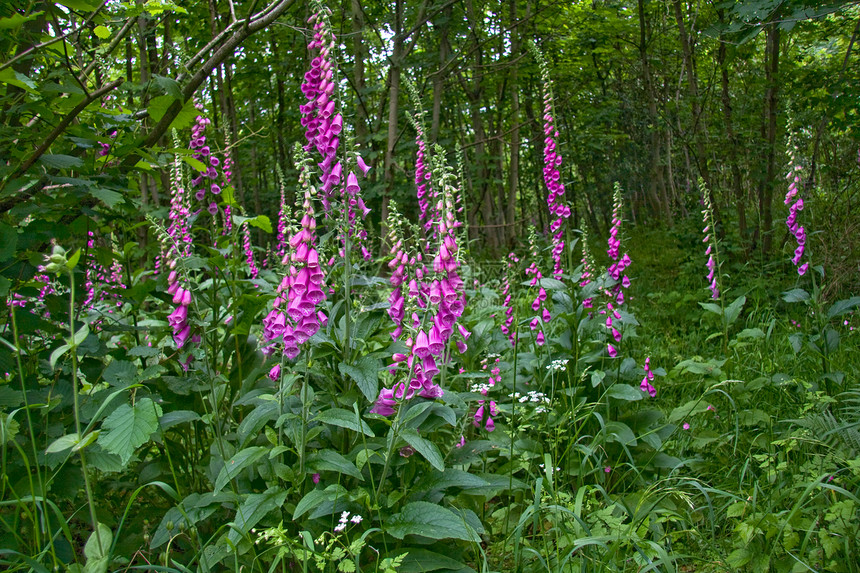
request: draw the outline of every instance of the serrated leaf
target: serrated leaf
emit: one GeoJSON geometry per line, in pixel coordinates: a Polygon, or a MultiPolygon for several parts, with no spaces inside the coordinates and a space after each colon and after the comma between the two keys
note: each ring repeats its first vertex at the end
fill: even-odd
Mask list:
{"type": "Polygon", "coordinates": [[[106,26],[102,25],[98,25],[93,30],[94,34],[99,38],[103,40],[109,38],[111,34],[110,30],[106,26]]]}
{"type": "Polygon", "coordinates": [[[362,420],[357,420],[355,412],[350,411],[338,408],[332,408],[318,414],[315,421],[349,429],[360,432],[369,437],[376,437],[372,431],[367,423],[362,420]]]}
{"type": "Polygon", "coordinates": [[[607,396],[613,398],[629,402],[632,401],[637,401],[643,399],[645,393],[644,393],[639,389],[627,384],[615,383],[607,392],[607,396]]]}
{"type": "Polygon", "coordinates": [[[68,155],[58,154],[44,154],[39,158],[39,162],[50,168],[59,169],[64,169],[81,167],[84,163],[81,158],[68,155]]]}
{"type": "Polygon", "coordinates": [[[341,362],[338,367],[341,374],[348,376],[355,381],[362,393],[369,402],[374,402],[378,394],[378,381],[379,361],[369,356],[364,356],[353,365],[351,365],[341,362]]]}
{"type": "Polygon", "coordinates": [[[180,84],[175,79],[158,75],[154,75],[153,80],[162,90],[166,94],[177,100],[182,100],[182,92],[180,84]]]}
{"type": "Polygon", "coordinates": [[[133,406],[122,404],[103,422],[103,428],[98,440],[99,445],[108,452],[119,455],[123,464],[127,463],[136,449],[148,441],[150,437],[158,428],[158,419],[162,414],[161,407],[149,398],[142,398],[133,406]]]}
{"type": "Polygon", "coordinates": [[[480,543],[481,539],[474,529],[468,525],[463,517],[440,505],[423,501],[418,501],[407,504],[402,511],[390,517],[385,523],[384,531],[398,539],[403,539],[408,535],[417,535],[435,540],[448,539],[458,539],[471,542],[480,543]]]}
{"type": "Polygon", "coordinates": [[[445,471],[444,460],[436,445],[432,442],[420,436],[417,431],[411,428],[407,428],[402,431],[401,436],[405,441],[419,453],[436,469],[440,471],[445,471]]]}
{"type": "Polygon", "coordinates": [[[120,360],[113,360],[105,369],[102,375],[103,379],[109,384],[113,386],[126,386],[134,382],[138,373],[137,366],[132,362],[120,360]]]}
{"type": "Polygon", "coordinates": [[[248,224],[252,226],[260,229],[268,233],[272,233],[273,230],[271,222],[268,216],[264,215],[259,215],[251,219],[249,219],[248,224]]]}
{"type": "Polygon", "coordinates": [[[101,188],[92,188],[89,192],[93,197],[104,203],[107,207],[111,208],[124,201],[124,196],[120,193],[109,189],[101,188]]]}
{"type": "MultiPolygon", "coordinates": [[[[409,547],[408,553],[402,561],[402,565],[397,568],[398,573],[422,573],[443,570],[447,573],[454,572],[464,572],[469,571],[469,569],[464,569],[464,564],[447,556],[422,548],[409,547]]],[[[403,550],[397,550],[383,557],[393,558],[403,553],[403,550]]]]}
{"type": "Polygon", "coordinates": [[[333,471],[354,477],[360,481],[363,481],[363,477],[355,465],[340,454],[330,449],[326,449],[314,453],[309,456],[307,462],[309,467],[317,471],[333,471]]]}
{"type": "MultiPolygon", "coordinates": [[[[156,122],[160,121],[173,103],[178,100],[171,95],[164,95],[151,99],[146,111],[156,122]]],[[[192,122],[199,112],[194,106],[192,101],[188,100],[171,123],[170,127],[177,130],[182,129],[192,122]]]]}
{"type": "Polygon", "coordinates": [[[215,483],[213,492],[217,493],[246,468],[266,454],[268,449],[261,446],[254,446],[256,447],[245,448],[233,456],[224,466],[218,476],[215,483]]]}
{"type": "Polygon", "coordinates": [[[128,356],[139,357],[152,357],[161,354],[161,349],[157,347],[141,346],[137,346],[132,348],[128,352],[128,356]]]}

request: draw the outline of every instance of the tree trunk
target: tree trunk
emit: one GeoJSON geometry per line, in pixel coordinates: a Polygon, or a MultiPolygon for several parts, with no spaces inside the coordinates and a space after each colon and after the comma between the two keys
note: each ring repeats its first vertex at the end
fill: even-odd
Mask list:
{"type": "Polygon", "coordinates": [[[772,237],[773,217],[772,206],[776,175],[776,149],[777,121],[780,30],[776,24],[770,24],[767,29],[766,48],[766,80],[767,88],[765,100],[765,137],[766,161],[765,169],[766,175],[759,189],[760,230],[762,242],[762,253],[765,257],[770,253],[772,246],[772,237]]]}

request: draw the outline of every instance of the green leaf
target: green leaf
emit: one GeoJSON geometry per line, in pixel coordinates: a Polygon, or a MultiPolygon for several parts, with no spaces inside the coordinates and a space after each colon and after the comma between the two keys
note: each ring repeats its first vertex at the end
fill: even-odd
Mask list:
{"type": "Polygon", "coordinates": [[[673,409],[668,419],[670,423],[676,423],[683,419],[705,412],[707,409],[708,404],[705,400],[695,399],[673,409]]]}
{"type": "Polygon", "coordinates": [[[95,27],[93,31],[95,35],[99,38],[103,40],[109,38],[111,34],[110,30],[104,25],[100,25],[95,27]]]}
{"type": "Polygon", "coordinates": [[[113,360],[105,369],[102,375],[103,379],[109,384],[113,386],[126,386],[133,383],[138,373],[137,366],[132,362],[120,360],[113,360]]]}
{"type": "Polygon", "coordinates": [[[84,548],[84,554],[87,560],[83,570],[86,573],[104,573],[107,569],[109,562],[109,553],[113,538],[111,529],[102,523],[98,523],[97,528],[90,536],[84,548]]]}
{"type": "Polygon", "coordinates": [[[159,418],[159,424],[162,431],[183,423],[196,421],[201,419],[197,413],[189,410],[177,410],[168,412],[159,418]]]}
{"type": "Polygon", "coordinates": [[[417,451],[436,469],[440,471],[445,471],[444,460],[436,445],[432,442],[423,438],[413,428],[407,428],[402,431],[401,436],[405,441],[417,451]]]}
{"type": "Polygon", "coordinates": [[[73,447],[80,442],[79,434],[75,433],[76,434],[67,434],[57,439],[48,446],[46,453],[60,453],[73,447]]]}
{"type": "Polygon", "coordinates": [[[72,10],[80,12],[86,12],[93,11],[97,8],[97,4],[95,5],[91,3],[84,0],[54,0],[58,3],[72,10]]]}
{"type": "MultiPolygon", "coordinates": [[[[828,311],[828,319],[831,319],[841,315],[858,306],[860,306],[860,296],[856,296],[851,298],[838,301],[832,305],[828,311]]],[[[2,260],[1,256],[0,260],[2,260]]]]}
{"type": "Polygon", "coordinates": [[[52,352],[49,359],[49,363],[52,370],[54,370],[57,362],[72,346],[65,344],[59,347],[52,352]]]}
{"type": "Polygon", "coordinates": [[[708,311],[716,314],[720,316],[723,314],[722,308],[718,305],[714,303],[709,303],[699,302],[698,304],[703,308],[708,311]]]}
{"type": "Polygon", "coordinates": [[[44,13],[44,11],[37,11],[39,12],[34,12],[28,15],[14,14],[9,17],[0,19],[0,30],[6,30],[19,27],[28,21],[34,20],[44,13]]]}
{"type": "Polygon", "coordinates": [[[288,492],[280,488],[272,488],[263,494],[249,494],[237,510],[236,516],[230,528],[228,538],[232,543],[237,544],[241,538],[245,537],[251,529],[267,514],[283,505],[288,492]]]}
{"type": "Polygon", "coordinates": [[[128,404],[121,404],[103,423],[103,428],[98,440],[99,445],[109,452],[119,455],[125,465],[136,449],[148,441],[151,435],[158,430],[158,419],[162,414],[161,407],[149,398],[141,398],[133,407],[128,404]]]}
{"type": "Polygon", "coordinates": [[[44,154],[39,158],[39,162],[50,168],[57,169],[64,169],[81,167],[84,163],[81,158],[68,155],[56,154],[44,154]]]}
{"type": "Polygon", "coordinates": [[[224,466],[218,476],[215,483],[213,492],[217,493],[245,469],[267,453],[268,449],[259,445],[255,447],[245,448],[233,456],[224,466]]]}
{"type": "Polygon", "coordinates": [[[143,346],[138,346],[131,348],[128,352],[128,356],[141,357],[151,357],[156,356],[161,354],[161,349],[157,347],[143,346]]]}
{"type": "MultiPolygon", "coordinates": [[[[426,549],[410,547],[407,555],[403,560],[402,565],[396,569],[398,573],[422,573],[440,570],[463,572],[469,570],[464,568],[464,564],[447,556],[426,549]]],[[[402,550],[397,550],[385,557],[394,557],[402,553],[402,550]]]]}
{"type": "Polygon", "coordinates": [[[89,194],[103,203],[108,207],[111,208],[115,207],[118,203],[124,202],[124,196],[119,192],[103,188],[93,188],[89,190],[89,194]]]}
{"type": "Polygon", "coordinates": [[[644,394],[641,390],[630,385],[617,383],[610,387],[607,392],[607,396],[613,398],[629,402],[632,401],[637,401],[643,399],[644,394]]]}
{"type": "Polygon", "coordinates": [[[318,472],[323,471],[333,471],[354,477],[363,482],[363,477],[355,465],[340,454],[329,449],[316,452],[308,457],[308,466],[318,472]]]}
{"type": "Polygon", "coordinates": [[[259,215],[253,218],[247,220],[249,225],[260,229],[268,233],[272,233],[273,231],[272,225],[270,220],[268,216],[264,215],[259,215]]]}
{"type": "Polygon", "coordinates": [[[323,489],[312,490],[302,498],[296,506],[293,515],[293,520],[296,520],[307,512],[316,508],[326,501],[333,501],[339,499],[345,499],[349,496],[347,491],[341,484],[333,484],[323,489]]]}
{"type": "Polygon", "coordinates": [[[487,480],[462,470],[451,468],[446,468],[444,472],[436,471],[429,472],[415,487],[415,491],[424,491],[441,490],[453,487],[463,488],[464,489],[489,487],[490,483],[487,480]]]}
{"type": "MultiPolygon", "coordinates": [[[[180,101],[172,95],[164,95],[153,98],[150,102],[146,112],[157,122],[161,120],[174,101],[180,101]]],[[[169,126],[178,130],[190,125],[199,112],[193,105],[193,101],[188,100],[169,126]]]]}
{"type": "Polygon", "coordinates": [[[801,302],[809,300],[810,296],[808,292],[801,288],[797,288],[783,293],[782,297],[784,301],[790,303],[801,302]]]}
{"type": "Polygon", "coordinates": [[[315,421],[349,429],[360,432],[369,437],[375,437],[375,435],[367,423],[362,420],[358,420],[354,412],[338,408],[333,408],[319,413],[315,419],[315,421]]]}
{"type": "Polygon", "coordinates": [[[341,362],[338,366],[339,370],[343,375],[348,376],[355,381],[362,393],[369,402],[374,402],[378,394],[378,381],[379,361],[369,356],[364,356],[353,365],[351,365],[341,362]]]}
{"type": "Polygon", "coordinates": [[[383,530],[398,539],[403,539],[408,535],[417,535],[435,540],[448,539],[458,539],[471,542],[480,543],[481,539],[474,529],[468,525],[463,517],[440,505],[423,501],[418,501],[407,504],[400,513],[395,514],[388,519],[383,530]]]}
{"type": "Polygon", "coordinates": [[[633,432],[627,425],[622,422],[614,421],[609,421],[605,427],[605,432],[608,437],[608,441],[615,441],[628,446],[635,446],[637,441],[633,432]]]}
{"type": "Polygon", "coordinates": [[[7,225],[0,223],[0,262],[5,261],[12,258],[15,254],[17,246],[18,235],[15,229],[7,225]]]}
{"type": "Polygon", "coordinates": [[[153,80],[162,90],[166,94],[177,100],[182,100],[182,92],[180,84],[175,79],[158,75],[154,75],[153,80]]]}
{"type": "Polygon", "coordinates": [[[732,325],[736,321],[740,314],[742,308],[746,301],[746,296],[741,296],[736,299],[725,309],[724,318],[728,326],[732,325]]]}
{"type": "Polygon", "coordinates": [[[181,160],[187,164],[193,169],[198,172],[203,173],[207,172],[208,168],[204,163],[199,160],[192,157],[186,156],[182,156],[181,160]]]}

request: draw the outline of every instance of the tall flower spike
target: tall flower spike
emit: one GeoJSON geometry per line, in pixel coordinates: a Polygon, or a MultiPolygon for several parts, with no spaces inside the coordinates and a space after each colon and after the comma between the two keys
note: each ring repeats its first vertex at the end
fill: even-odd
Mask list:
{"type": "MultiPolygon", "coordinates": [[[[614,321],[620,319],[621,315],[615,307],[623,305],[625,301],[624,294],[624,289],[630,285],[630,280],[624,272],[631,263],[631,259],[627,253],[621,254],[621,246],[623,214],[623,200],[621,186],[616,182],[614,188],[614,202],[612,224],[609,235],[607,254],[612,262],[607,270],[607,274],[616,283],[604,292],[611,300],[606,307],[607,318],[605,324],[616,344],[621,342],[622,334],[614,325],[614,321]]],[[[608,344],[607,349],[609,356],[614,358],[617,354],[617,349],[612,344],[608,344]]]]}
{"type": "Polygon", "coordinates": [[[304,190],[302,209],[301,226],[293,229],[287,241],[287,251],[281,263],[288,270],[277,288],[272,310],[263,320],[263,336],[273,344],[283,343],[283,354],[290,359],[297,357],[303,344],[320,329],[322,321],[328,318],[318,308],[325,298],[324,276],[316,247],[316,221],[313,207],[314,189],[310,182],[310,158],[300,145],[296,145],[295,153],[298,158],[299,182],[304,190]]]}
{"type": "Polygon", "coordinates": [[[806,242],[806,233],[804,227],[797,222],[798,213],[804,208],[803,198],[799,196],[800,190],[802,167],[796,156],[797,150],[793,145],[790,137],[789,164],[789,170],[785,178],[789,181],[789,187],[785,197],[784,203],[790,206],[786,224],[790,232],[795,238],[797,245],[792,262],[796,267],[799,275],[804,275],[808,268],[808,263],[799,264],[804,254],[806,242]]]}
{"type": "Polygon", "coordinates": [[[704,180],[700,177],[698,183],[703,195],[702,200],[704,207],[702,212],[704,225],[703,232],[705,236],[703,241],[707,246],[705,253],[708,257],[706,265],[708,270],[707,279],[711,293],[711,298],[715,300],[720,299],[720,290],[721,278],[719,258],[719,246],[717,236],[714,227],[714,219],[712,203],[709,191],[705,185],[704,180]]]}
{"type": "Polygon", "coordinates": [[[469,330],[455,324],[465,309],[464,283],[458,274],[460,263],[456,231],[460,224],[457,220],[454,200],[456,179],[444,160],[441,148],[436,148],[428,158],[433,170],[433,177],[418,179],[439,185],[440,189],[432,192],[438,199],[435,208],[426,210],[431,223],[432,234],[422,229],[416,230],[415,235],[425,234],[427,245],[423,252],[410,257],[405,250],[398,219],[391,219],[390,228],[393,258],[388,264],[392,272],[390,281],[394,289],[389,299],[389,314],[396,326],[393,337],[398,338],[404,331],[408,332],[407,345],[410,353],[396,356],[389,369],[395,377],[404,369],[412,376],[408,381],[396,382],[392,388],[381,390],[372,411],[385,416],[392,414],[398,402],[411,399],[416,394],[426,398],[440,398],[444,391],[433,380],[449,357],[448,345],[453,336],[458,332],[457,348],[465,353],[469,330]],[[425,256],[433,261],[429,266],[425,264],[425,256]],[[411,320],[405,321],[404,316],[411,316],[411,320]]]}
{"type": "Polygon", "coordinates": [[[555,125],[554,110],[554,101],[548,63],[532,41],[529,47],[538,63],[541,71],[544,108],[544,160],[543,177],[548,190],[547,200],[549,211],[554,217],[550,225],[550,231],[552,235],[552,255],[554,263],[553,276],[558,279],[562,273],[561,257],[564,250],[563,232],[563,221],[570,217],[571,211],[570,207],[565,201],[565,189],[559,169],[562,163],[562,156],[557,150],[558,131],[555,125]]]}

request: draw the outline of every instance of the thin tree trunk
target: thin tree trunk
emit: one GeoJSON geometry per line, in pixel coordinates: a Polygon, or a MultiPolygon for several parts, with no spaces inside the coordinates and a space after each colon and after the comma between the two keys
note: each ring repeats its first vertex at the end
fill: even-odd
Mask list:
{"type": "MultiPolygon", "coordinates": [[[[721,97],[726,134],[729,144],[728,155],[732,176],[732,189],[738,220],[738,229],[742,244],[745,248],[749,248],[748,239],[748,229],[746,215],[746,195],[743,189],[742,180],[737,151],[739,142],[734,130],[732,108],[729,87],[729,80],[726,43],[721,36],[718,51],[718,61],[721,71],[721,97]]],[[[721,22],[723,21],[723,10],[718,10],[718,16],[721,22]]]]}
{"type": "Polygon", "coordinates": [[[780,29],[775,23],[768,26],[766,42],[766,78],[767,88],[765,102],[765,113],[766,177],[759,189],[759,210],[761,219],[760,230],[762,241],[762,253],[765,257],[770,253],[772,246],[772,237],[773,217],[772,206],[776,175],[776,167],[775,163],[776,153],[778,90],[779,57],[780,41],[780,29]]]}
{"type": "MultiPolygon", "coordinates": [[[[508,175],[507,204],[507,212],[506,219],[509,226],[507,230],[513,237],[518,236],[516,225],[514,224],[516,215],[516,200],[519,184],[520,140],[519,126],[520,118],[518,63],[514,63],[511,69],[510,85],[511,93],[511,117],[512,127],[510,149],[510,159],[508,175]]],[[[517,0],[509,0],[511,31],[511,56],[515,58],[520,54],[520,34],[517,10],[517,0]]]]}

